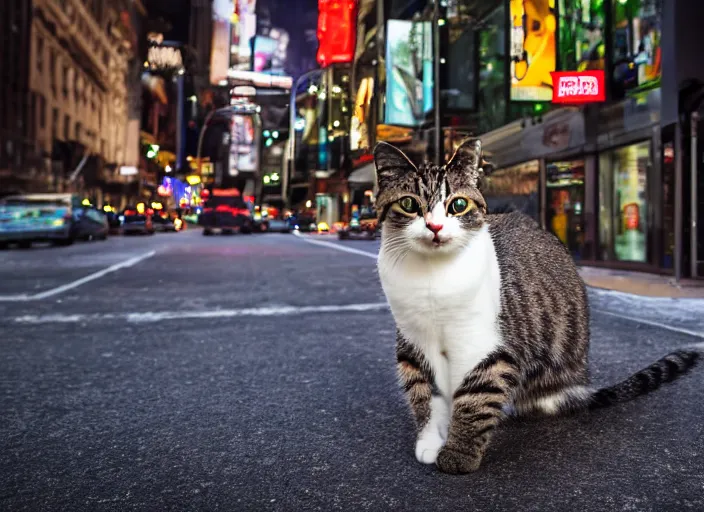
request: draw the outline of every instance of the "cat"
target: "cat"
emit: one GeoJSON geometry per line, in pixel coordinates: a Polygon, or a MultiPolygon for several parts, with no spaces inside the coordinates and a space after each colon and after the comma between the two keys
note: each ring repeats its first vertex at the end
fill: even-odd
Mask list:
{"type": "Polygon", "coordinates": [[[414,454],[419,462],[433,464],[446,473],[468,473],[478,469],[495,429],[507,414],[556,414],[597,408],[632,399],[655,389],[689,370],[699,358],[699,351],[679,350],[613,386],[596,390],[589,387],[588,356],[590,338],[587,290],[566,247],[529,217],[519,212],[490,215],[479,185],[483,175],[480,140],[470,138],[462,143],[445,166],[414,165],[402,151],[387,143],[379,143],[374,151],[378,190],[376,202],[383,237],[377,263],[380,280],[396,324],[397,372],[418,428],[414,454]]]}

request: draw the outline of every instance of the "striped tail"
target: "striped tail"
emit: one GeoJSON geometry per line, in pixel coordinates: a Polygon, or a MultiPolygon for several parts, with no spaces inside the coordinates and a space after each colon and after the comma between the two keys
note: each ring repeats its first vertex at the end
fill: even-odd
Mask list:
{"type": "Polygon", "coordinates": [[[669,383],[688,372],[691,368],[695,366],[702,355],[698,350],[679,350],[669,354],[651,365],[637,372],[623,381],[615,385],[597,390],[585,397],[583,405],[592,410],[598,409],[612,405],[629,401],[658,389],[665,383],[669,383]]]}

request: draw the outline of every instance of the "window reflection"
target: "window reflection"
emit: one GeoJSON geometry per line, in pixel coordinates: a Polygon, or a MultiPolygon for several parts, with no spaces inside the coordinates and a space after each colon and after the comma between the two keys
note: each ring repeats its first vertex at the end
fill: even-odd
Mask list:
{"type": "Polygon", "coordinates": [[[605,153],[600,156],[599,184],[600,220],[600,255],[602,260],[610,260],[640,262],[647,262],[647,237],[648,231],[647,218],[647,177],[651,162],[650,142],[644,142],[605,153]]]}
{"type": "Polygon", "coordinates": [[[581,259],[583,256],[585,231],[584,226],[584,160],[574,160],[576,161],[557,162],[549,163],[546,170],[547,174],[547,228],[563,242],[575,259],[581,259]]]}

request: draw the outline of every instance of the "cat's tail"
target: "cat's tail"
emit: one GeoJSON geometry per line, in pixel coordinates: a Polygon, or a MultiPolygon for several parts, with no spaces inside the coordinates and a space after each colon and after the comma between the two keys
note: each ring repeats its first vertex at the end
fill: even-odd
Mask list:
{"type": "Polygon", "coordinates": [[[561,412],[567,412],[586,409],[594,410],[629,401],[659,389],[662,385],[670,382],[685,374],[697,364],[704,355],[704,346],[678,350],[669,354],[647,367],[640,370],[624,380],[614,385],[595,390],[586,390],[582,387],[580,392],[572,393],[568,392],[561,402],[561,412]]]}

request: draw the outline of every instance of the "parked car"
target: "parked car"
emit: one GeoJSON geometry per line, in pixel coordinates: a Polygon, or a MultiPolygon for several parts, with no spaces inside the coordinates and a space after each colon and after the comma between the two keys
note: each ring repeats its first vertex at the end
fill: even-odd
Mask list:
{"type": "Polygon", "coordinates": [[[109,233],[109,222],[104,212],[99,210],[92,206],[81,205],[83,206],[74,209],[73,236],[74,239],[90,240],[92,239],[101,240],[106,240],[109,233]]]}
{"type": "Polygon", "coordinates": [[[125,235],[138,234],[149,235],[154,234],[155,230],[153,219],[153,211],[142,208],[133,208],[125,209],[121,216],[122,232],[125,235]]]}
{"type": "Polygon", "coordinates": [[[168,214],[156,213],[152,218],[153,223],[156,232],[176,232],[177,228],[172,218],[168,214]]]}
{"type": "Polygon", "coordinates": [[[104,214],[93,207],[82,203],[79,197],[73,194],[29,194],[6,197],[0,201],[0,247],[16,244],[22,248],[29,248],[35,242],[49,242],[55,245],[70,245],[77,239],[106,239],[108,234],[108,223],[104,214]]]}
{"type": "Polygon", "coordinates": [[[120,216],[115,209],[110,208],[106,207],[104,210],[106,218],[108,222],[108,226],[109,234],[119,234],[121,226],[120,216]]]}

